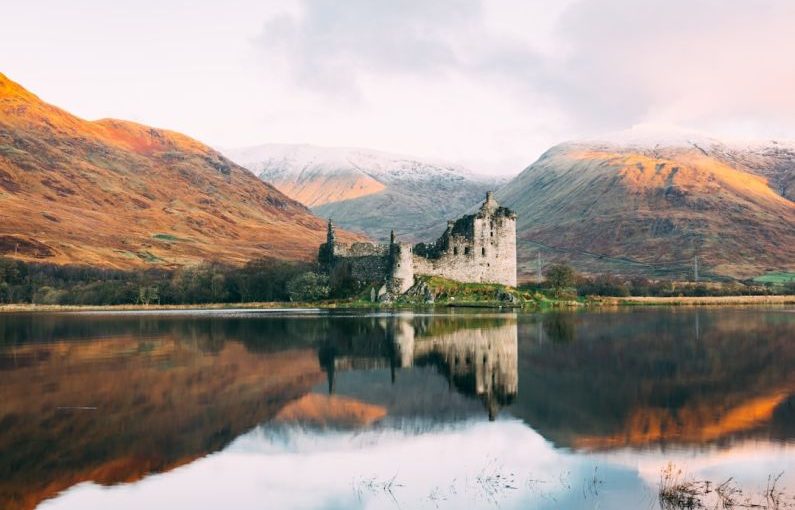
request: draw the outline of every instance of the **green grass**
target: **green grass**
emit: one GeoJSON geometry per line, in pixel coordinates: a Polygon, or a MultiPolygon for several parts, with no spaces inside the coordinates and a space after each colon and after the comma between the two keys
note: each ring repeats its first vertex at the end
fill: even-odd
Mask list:
{"type": "Polygon", "coordinates": [[[391,303],[373,303],[370,299],[370,286],[357,295],[349,299],[329,300],[325,305],[345,307],[366,307],[411,308],[432,306],[477,307],[500,308],[505,307],[544,310],[582,306],[585,302],[576,298],[559,298],[528,289],[518,289],[500,284],[486,283],[465,283],[434,276],[417,276],[417,283],[425,283],[434,298],[432,303],[426,303],[424,293],[413,293],[412,291],[391,303]],[[513,299],[508,299],[506,295],[512,295],[513,299]]]}
{"type": "Polygon", "coordinates": [[[114,250],[115,253],[118,253],[127,258],[132,259],[133,259],[139,256],[138,255],[132,252],[123,250],[114,250]]]}
{"type": "Polygon", "coordinates": [[[136,253],[139,258],[150,264],[155,264],[164,262],[164,260],[148,251],[140,251],[136,253]]]}
{"type": "Polygon", "coordinates": [[[755,277],[752,281],[759,283],[778,285],[782,285],[789,282],[795,282],[795,272],[790,272],[777,271],[773,272],[769,272],[763,275],[755,277]]]}
{"type": "Polygon", "coordinates": [[[185,240],[174,235],[165,233],[154,233],[151,237],[158,240],[169,242],[176,242],[183,241],[185,240]]]}
{"type": "Polygon", "coordinates": [[[520,304],[525,300],[521,293],[515,289],[500,284],[480,283],[462,283],[435,276],[429,277],[421,276],[417,279],[426,283],[434,296],[436,304],[458,305],[462,306],[471,305],[498,304],[510,304],[500,299],[500,296],[510,294],[516,299],[516,303],[520,304]]]}

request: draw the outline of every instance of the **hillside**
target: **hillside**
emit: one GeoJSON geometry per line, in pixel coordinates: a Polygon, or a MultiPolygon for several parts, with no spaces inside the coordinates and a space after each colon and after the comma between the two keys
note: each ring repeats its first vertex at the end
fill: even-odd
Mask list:
{"type": "Polygon", "coordinates": [[[125,268],[155,265],[168,267],[213,260],[236,264],[264,256],[286,259],[310,259],[325,236],[325,223],[304,207],[208,147],[181,134],[118,120],[85,121],[46,103],[0,73],[0,255],[43,262],[125,268]]]}
{"type": "Polygon", "coordinates": [[[485,192],[498,186],[499,180],[474,174],[460,167],[446,165],[364,149],[326,148],[307,145],[287,145],[269,144],[255,147],[225,151],[227,156],[289,196],[307,205],[319,216],[331,218],[342,227],[361,232],[382,240],[387,239],[392,228],[406,240],[423,240],[434,239],[443,232],[447,220],[456,218],[482,201],[485,192]]]}
{"type": "Polygon", "coordinates": [[[795,148],[782,144],[724,144],[714,139],[675,138],[671,140],[620,140],[569,142],[553,147],[497,193],[498,200],[518,212],[518,247],[520,271],[528,279],[536,270],[536,254],[540,251],[544,264],[554,260],[569,260],[580,271],[637,274],[675,278],[691,278],[694,257],[698,256],[701,277],[750,277],[772,270],[795,270],[795,205],[793,201],[795,172],[795,148]]]}

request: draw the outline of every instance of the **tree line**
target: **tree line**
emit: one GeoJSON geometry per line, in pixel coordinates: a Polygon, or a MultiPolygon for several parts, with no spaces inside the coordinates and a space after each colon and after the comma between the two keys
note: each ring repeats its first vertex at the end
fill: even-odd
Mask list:
{"type": "MultiPolygon", "coordinates": [[[[172,270],[148,269],[128,271],[80,266],[63,266],[28,262],[0,257],[0,303],[28,303],[58,305],[190,304],[263,302],[310,302],[330,298],[345,298],[357,295],[362,290],[350,276],[336,271],[327,276],[321,273],[315,265],[304,262],[290,262],[266,258],[254,260],[239,268],[212,262],[172,270]]],[[[795,293],[795,282],[777,286],[735,282],[713,283],[685,283],[636,277],[628,278],[608,274],[593,276],[579,275],[567,264],[555,264],[547,269],[543,284],[524,285],[523,288],[547,291],[558,297],[571,297],[592,295],[609,296],[697,296],[795,293]]]]}
{"type": "Polygon", "coordinates": [[[190,304],[289,301],[302,301],[328,297],[324,278],[316,273],[313,266],[304,262],[289,262],[272,259],[259,259],[251,261],[241,268],[211,262],[172,270],[152,269],[127,271],[79,266],[63,266],[33,263],[0,257],[0,303],[28,303],[61,305],[190,304]]]}
{"type": "Polygon", "coordinates": [[[610,274],[590,275],[578,274],[569,264],[559,263],[551,266],[544,272],[545,280],[540,284],[526,285],[527,288],[549,291],[558,297],[595,296],[626,297],[630,296],[679,297],[689,296],[693,297],[786,294],[795,294],[795,282],[790,282],[780,285],[761,284],[750,281],[700,282],[681,282],[670,280],[653,280],[643,277],[624,277],[610,274]]]}

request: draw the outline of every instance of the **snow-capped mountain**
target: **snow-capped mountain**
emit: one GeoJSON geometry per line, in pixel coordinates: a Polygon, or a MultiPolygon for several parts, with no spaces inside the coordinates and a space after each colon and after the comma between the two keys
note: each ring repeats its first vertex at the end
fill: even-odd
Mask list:
{"type": "Polygon", "coordinates": [[[310,207],[316,214],[331,218],[342,227],[362,231],[377,239],[387,239],[391,228],[408,240],[428,239],[444,231],[446,220],[455,218],[470,209],[482,199],[486,191],[496,189],[502,182],[496,178],[479,175],[459,166],[365,149],[351,148],[328,148],[309,145],[267,144],[254,147],[224,151],[229,158],[248,169],[286,194],[310,207]]]}
{"type": "Polygon", "coordinates": [[[567,142],[560,145],[607,149],[622,152],[632,151],[653,156],[663,156],[667,153],[695,150],[708,157],[713,158],[727,165],[744,170],[768,179],[768,183],[774,191],[790,200],[795,200],[795,141],[790,140],[725,138],[719,138],[700,131],[673,126],[641,124],[630,129],[593,138],[567,142]]]}
{"type": "Polygon", "coordinates": [[[697,256],[704,275],[750,277],[772,270],[795,270],[795,146],[790,142],[726,140],[682,130],[661,132],[626,132],[594,139],[565,142],[549,149],[539,159],[497,192],[498,200],[517,211],[518,248],[521,270],[528,275],[535,267],[539,250],[545,260],[566,259],[583,271],[651,275],[678,278],[687,277],[697,256]]]}

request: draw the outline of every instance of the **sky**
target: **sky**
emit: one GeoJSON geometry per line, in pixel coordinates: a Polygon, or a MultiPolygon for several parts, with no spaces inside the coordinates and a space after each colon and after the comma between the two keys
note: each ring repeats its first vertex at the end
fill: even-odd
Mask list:
{"type": "Polygon", "coordinates": [[[677,126],[725,138],[795,139],[795,2],[788,0],[246,0],[208,1],[4,0],[0,20],[0,71],[46,100],[86,119],[114,117],[181,131],[215,147],[241,147],[266,143],[307,143],[326,146],[362,147],[458,163],[482,173],[516,174],[555,143],[647,126],[677,126]]]}

